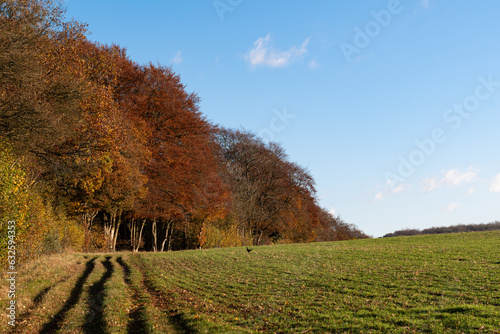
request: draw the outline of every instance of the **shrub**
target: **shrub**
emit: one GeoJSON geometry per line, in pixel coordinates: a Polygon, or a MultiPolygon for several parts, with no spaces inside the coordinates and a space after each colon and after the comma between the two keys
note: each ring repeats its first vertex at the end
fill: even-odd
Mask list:
{"type": "Polygon", "coordinates": [[[244,232],[239,230],[236,225],[222,226],[208,223],[203,225],[200,238],[200,244],[201,248],[210,248],[231,247],[235,247],[247,245],[252,245],[252,240],[251,236],[247,236],[244,232]]]}
{"type": "Polygon", "coordinates": [[[7,253],[7,221],[16,221],[16,262],[22,263],[28,259],[34,259],[43,254],[59,253],[67,249],[81,251],[83,247],[83,229],[75,222],[69,219],[62,213],[55,211],[50,203],[46,203],[33,183],[28,181],[26,173],[7,147],[3,145],[0,149],[0,217],[1,221],[0,230],[0,262],[5,266],[7,253]]]}

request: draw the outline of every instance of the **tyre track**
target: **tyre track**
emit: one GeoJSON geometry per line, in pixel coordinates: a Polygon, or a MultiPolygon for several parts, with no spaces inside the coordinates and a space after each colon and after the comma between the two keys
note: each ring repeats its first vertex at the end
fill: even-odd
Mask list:
{"type": "Polygon", "coordinates": [[[132,280],[132,276],[131,269],[128,264],[124,263],[122,255],[121,257],[116,258],[116,262],[122,267],[124,274],[124,281],[129,288],[132,292],[131,298],[134,306],[129,313],[129,322],[127,328],[127,332],[130,334],[137,334],[148,333],[147,326],[145,319],[147,319],[147,314],[144,302],[141,297],[141,293],[139,290],[140,287],[136,286],[132,280]]]}
{"type": "Polygon", "coordinates": [[[63,306],[53,318],[52,320],[44,325],[40,333],[44,334],[53,333],[57,331],[61,326],[63,322],[68,311],[72,309],[78,302],[83,292],[83,288],[85,283],[87,279],[94,269],[95,265],[95,260],[99,257],[95,257],[90,260],[86,262],[85,270],[81,276],[80,276],[72,290],[70,296],[66,302],[63,306]]]}
{"type": "Polygon", "coordinates": [[[142,284],[151,297],[154,306],[162,311],[167,316],[169,321],[176,333],[189,334],[196,334],[199,332],[189,320],[185,317],[184,313],[176,309],[170,307],[168,304],[169,297],[167,293],[155,287],[142,263],[138,264],[133,265],[139,270],[142,278],[142,284]]]}
{"type": "Polygon", "coordinates": [[[43,289],[33,298],[33,303],[26,311],[19,315],[17,320],[19,328],[14,328],[8,333],[21,333],[20,329],[23,325],[29,321],[33,313],[39,306],[43,301],[47,294],[54,288],[60,284],[68,280],[72,276],[68,276],[56,282],[50,286],[43,289]]]}
{"type": "MultiPolygon", "coordinates": [[[[81,264],[80,260],[70,267],[65,277],[60,279],[51,285],[41,290],[32,300],[32,304],[24,311],[20,314],[16,320],[16,322],[19,324],[8,332],[11,334],[24,332],[21,329],[24,324],[28,324],[33,314],[39,307],[45,299],[48,294],[54,289],[60,285],[64,283],[75,276],[78,271],[77,267],[81,264]]],[[[87,256],[84,257],[87,259],[87,256]]]]}
{"type": "Polygon", "coordinates": [[[103,313],[103,308],[106,282],[110,279],[114,272],[114,267],[110,260],[111,260],[112,256],[106,256],[104,261],[101,262],[106,270],[98,281],[93,284],[89,289],[89,294],[87,302],[88,310],[83,327],[83,331],[88,334],[105,333],[107,332],[107,326],[104,320],[103,313]]]}

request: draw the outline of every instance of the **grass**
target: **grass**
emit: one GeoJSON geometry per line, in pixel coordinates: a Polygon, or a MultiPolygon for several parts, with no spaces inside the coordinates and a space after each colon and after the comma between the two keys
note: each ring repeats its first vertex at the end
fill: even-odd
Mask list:
{"type": "MultiPolygon", "coordinates": [[[[0,325],[0,332],[33,333],[41,332],[78,333],[383,333],[500,333],[500,232],[420,236],[340,242],[255,247],[250,254],[243,248],[235,248],[167,253],[66,254],[41,259],[24,267],[18,274],[18,325],[12,332],[5,319],[0,325]]],[[[3,292],[0,306],[4,311],[8,301],[3,292]]]]}

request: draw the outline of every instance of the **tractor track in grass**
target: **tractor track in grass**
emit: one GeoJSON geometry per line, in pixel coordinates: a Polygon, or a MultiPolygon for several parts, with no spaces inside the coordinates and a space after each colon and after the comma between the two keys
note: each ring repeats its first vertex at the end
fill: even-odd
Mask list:
{"type": "Polygon", "coordinates": [[[22,333],[21,329],[25,325],[29,323],[33,314],[40,306],[44,301],[47,296],[52,291],[75,276],[77,271],[79,270],[75,268],[81,263],[79,262],[74,264],[69,271],[69,273],[49,286],[42,289],[40,291],[32,300],[31,305],[22,313],[18,316],[17,320],[18,326],[11,329],[8,333],[22,333]]]}
{"type": "Polygon", "coordinates": [[[80,262],[71,268],[68,274],[63,277],[49,286],[42,289],[32,300],[31,306],[18,317],[18,325],[9,331],[9,333],[54,333],[63,330],[69,314],[79,305],[84,304],[86,310],[85,319],[78,325],[79,329],[78,333],[108,333],[109,329],[103,316],[104,300],[106,293],[105,283],[110,279],[113,274],[115,269],[111,261],[113,257],[109,255],[104,257],[100,256],[84,257],[86,261],[84,268],[74,269],[80,262]],[[63,305],[59,307],[59,311],[54,310],[54,314],[48,321],[42,322],[36,319],[35,313],[44,313],[51,310],[44,311],[39,308],[48,300],[53,302],[55,298],[66,298],[63,305]],[[74,278],[75,280],[74,284],[68,290],[70,294],[65,297],[54,297],[53,293],[57,294],[57,289],[60,285],[74,278]],[[96,264],[101,263],[104,270],[96,272],[96,264]],[[99,280],[90,279],[94,275],[100,275],[99,280]],[[36,327],[29,328],[30,323],[36,327]],[[34,329],[38,326],[38,330],[34,329]]]}
{"type": "Polygon", "coordinates": [[[88,334],[101,333],[107,333],[107,325],[104,319],[103,310],[105,292],[105,284],[110,279],[114,272],[114,268],[111,262],[112,256],[106,256],[104,261],[101,261],[105,269],[105,270],[100,279],[92,284],[89,289],[87,302],[88,308],[88,312],[85,318],[85,321],[83,325],[83,331],[88,334]]]}
{"type": "Polygon", "coordinates": [[[58,285],[67,281],[70,277],[68,276],[58,281],[50,286],[43,289],[33,298],[33,302],[31,306],[24,312],[19,316],[17,320],[19,324],[18,328],[14,327],[9,333],[20,333],[20,329],[24,324],[28,323],[33,313],[39,306],[42,302],[47,294],[58,285]]]}
{"type": "MultiPolygon", "coordinates": [[[[19,315],[16,320],[17,325],[9,330],[8,333],[26,333],[29,329],[26,328],[31,324],[37,323],[36,317],[37,319],[36,313],[40,312],[40,308],[53,291],[57,290],[60,286],[76,277],[83,272],[77,267],[82,263],[79,261],[70,267],[63,277],[48,286],[43,288],[32,298],[29,306],[21,313],[19,315]]],[[[70,298],[77,299],[78,291],[73,289],[73,294],[56,316],[53,317],[51,326],[59,327],[59,318],[64,318],[64,313],[71,309],[71,305],[73,302],[70,298]]],[[[93,271],[93,261],[95,261],[96,257],[85,263],[85,269],[82,275],[76,280],[76,284],[81,283],[83,284],[86,278],[93,271]]],[[[85,260],[87,260],[88,256],[84,256],[85,260]]],[[[44,332],[40,329],[40,333],[44,332]]]]}
{"type": "Polygon", "coordinates": [[[148,269],[140,258],[131,262],[128,255],[103,255],[85,256],[84,267],[78,267],[81,263],[76,264],[65,276],[40,290],[31,300],[30,306],[18,317],[17,325],[7,333],[52,333],[64,331],[68,321],[75,309],[84,308],[86,312],[84,318],[78,323],[74,323],[71,332],[75,330],[79,333],[104,333],[113,332],[103,313],[104,309],[105,299],[108,293],[107,283],[118,269],[120,276],[120,281],[124,282],[126,294],[132,306],[127,312],[129,318],[125,320],[126,327],[124,331],[128,334],[153,333],[195,333],[199,332],[184,318],[184,313],[171,307],[167,293],[156,288],[147,274],[148,269]],[[68,290],[65,286],[64,303],[53,309],[50,319],[42,321],[36,319],[36,314],[47,312],[41,309],[46,302],[51,302],[59,287],[70,280],[75,281],[68,290]],[[27,324],[36,325],[30,329],[27,324]]]}
{"type": "Polygon", "coordinates": [[[171,307],[168,303],[170,299],[167,293],[157,288],[149,276],[143,263],[140,264],[136,263],[134,265],[140,273],[142,281],[141,283],[150,296],[154,306],[167,316],[170,324],[175,333],[190,334],[195,334],[199,332],[186,318],[184,313],[180,310],[171,307]]]}
{"type": "Polygon", "coordinates": [[[127,327],[127,333],[132,334],[136,334],[147,333],[147,325],[145,320],[148,316],[146,311],[145,304],[141,297],[140,287],[135,285],[132,279],[132,274],[130,266],[124,262],[122,255],[116,258],[116,262],[122,267],[123,271],[123,278],[131,293],[130,297],[134,306],[129,313],[130,318],[127,327]]]}
{"type": "Polygon", "coordinates": [[[60,329],[68,311],[69,311],[78,303],[83,292],[85,283],[95,267],[95,262],[98,257],[96,256],[86,262],[84,271],[77,281],[71,292],[69,297],[63,306],[53,318],[50,322],[46,323],[41,330],[40,333],[53,333],[60,329]]]}

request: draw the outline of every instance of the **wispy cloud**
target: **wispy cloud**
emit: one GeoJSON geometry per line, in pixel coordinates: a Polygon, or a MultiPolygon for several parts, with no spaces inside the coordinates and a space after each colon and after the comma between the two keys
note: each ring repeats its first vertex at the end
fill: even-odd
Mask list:
{"type": "Polygon", "coordinates": [[[428,9],[430,5],[430,0],[421,0],[421,4],[424,9],[428,9]]]}
{"type": "Polygon", "coordinates": [[[266,37],[260,38],[255,41],[253,46],[244,57],[246,60],[252,67],[263,66],[275,68],[285,67],[302,58],[307,52],[307,47],[311,38],[309,37],[304,41],[300,47],[294,46],[285,51],[277,50],[271,44],[271,34],[269,33],[266,37]]]}
{"type": "Polygon", "coordinates": [[[457,203],[450,203],[449,205],[443,208],[443,211],[447,211],[448,212],[452,211],[456,209],[461,205],[457,203]]]}
{"type": "Polygon", "coordinates": [[[451,186],[458,186],[462,184],[470,183],[474,178],[476,176],[476,172],[472,171],[464,172],[460,172],[459,170],[453,169],[446,172],[444,172],[444,176],[441,182],[446,185],[451,186]]]}
{"type": "Polygon", "coordinates": [[[422,189],[425,192],[429,192],[439,187],[440,186],[438,180],[434,177],[430,178],[423,179],[421,183],[422,189]]]}
{"type": "Polygon", "coordinates": [[[384,198],[384,194],[383,192],[379,192],[375,195],[374,199],[377,201],[379,201],[383,199],[384,198]]]}
{"type": "Polygon", "coordinates": [[[314,59],[312,59],[309,64],[309,69],[314,70],[319,69],[322,65],[322,64],[314,59]]]}
{"type": "Polygon", "coordinates": [[[183,61],[182,55],[182,51],[178,51],[174,57],[172,58],[171,63],[174,65],[178,65],[182,63],[183,61]]]}
{"type": "Polygon", "coordinates": [[[489,189],[490,192],[500,192],[500,174],[498,174],[492,181],[491,185],[489,189]]]}
{"type": "Polygon", "coordinates": [[[406,191],[408,189],[411,187],[409,184],[402,184],[400,185],[399,185],[390,191],[390,194],[395,194],[406,191]]]}
{"type": "Polygon", "coordinates": [[[429,192],[443,186],[456,187],[465,184],[471,183],[475,178],[478,172],[470,170],[466,172],[462,172],[456,169],[451,169],[446,171],[444,170],[441,172],[442,176],[439,180],[435,177],[428,178],[421,180],[421,187],[423,192],[429,192]]]}
{"type": "Polygon", "coordinates": [[[387,195],[391,195],[404,192],[411,188],[411,184],[401,184],[395,187],[390,185],[392,184],[388,181],[385,187],[384,191],[380,191],[375,194],[374,200],[379,201],[380,201],[386,197],[387,195]]]}

